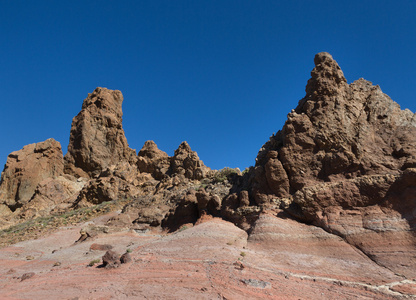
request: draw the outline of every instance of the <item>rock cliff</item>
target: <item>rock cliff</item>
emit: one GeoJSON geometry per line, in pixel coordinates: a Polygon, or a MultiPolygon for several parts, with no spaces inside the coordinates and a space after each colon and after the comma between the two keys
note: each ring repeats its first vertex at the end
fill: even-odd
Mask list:
{"type": "Polygon", "coordinates": [[[415,167],[416,149],[416,115],[408,110],[403,110],[377,87],[362,78],[348,85],[339,66],[328,53],[320,53],[315,56],[315,66],[306,87],[306,95],[289,115],[284,127],[265,144],[259,152],[251,179],[251,195],[260,206],[274,203],[289,196],[293,202],[286,210],[300,220],[318,225],[331,232],[340,235],[381,264],[389,267],[399,273],[414,276],[416,261],[413,256],[413,246],[416,240],[411,232],[415,230],[416,206],[416,171],[415,167]],[[397,261],[405,259],[406,263],[399,266],[397,261]],[[399,260],[396,253],[400,249],[402,256],[399,260]],[[388,248],[395,249],[393,253],[388,248]]]}
{"type": "Polygon", "coordinates": [[[20,208],[32,198],[38,184],[42,181],[49,178],[55,178],[64,174],[64,165],[63,156],[60,143],[52,139],[35,144],[31,144],[24,147],[21,150],[10,153],[3,171],[1,175],[0,192],[0,205],[3,206],[3,210],[7,210],[13,212],[20,208]]]}

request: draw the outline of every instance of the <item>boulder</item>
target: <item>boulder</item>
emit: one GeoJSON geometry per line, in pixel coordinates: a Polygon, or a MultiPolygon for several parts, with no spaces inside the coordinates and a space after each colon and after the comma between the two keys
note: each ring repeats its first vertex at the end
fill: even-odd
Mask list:
{"type": "Polygon", "coordinates": [[[129,252],[125,252],[122,256],[121,254],[120,260],[121,264],[124,264],[132,262],[132,260],[131,256],[129,252]]]}
{"type": "Polygon", "coordinates": [[[106,269],[110,269],[117,268],[119,267],[121,263],[120,260],[120,256],[115,252],[111,250],[108,250],[104,255],[102,258],[103,264],[103,265],[106,269]]]}

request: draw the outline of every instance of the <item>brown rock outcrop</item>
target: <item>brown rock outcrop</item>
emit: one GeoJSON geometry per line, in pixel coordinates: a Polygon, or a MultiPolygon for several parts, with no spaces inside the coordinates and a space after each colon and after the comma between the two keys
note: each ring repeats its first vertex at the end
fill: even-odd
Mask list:
{"type": "Polygon", "coordinates": [[[135,151],[129,148],[122,126],[122,107],[123,97],[121,92],[116,90],[115,91],[104,88],[96,88],[91,95],[90,93],[83,103],[81,112],[73,119],[70,135],[70,141],[68,147],[68,152],[65,156],[66,165],[65,168],[66,172],[78,176],[85,176],[85,174],[92,176],[98,175],[101,171],[110,166],[123,162],[127,162],[133,165],[136,161],[135,151]]]}
{"type": "Polygon", "coordinates": [[[32,198],[39,183],[46,179],[55,178],[62,175],[64,167],[63,156],[60,143],[51,138],[43,142],[28,145],[19,150],[9,154],[5,167],[1,175],[0,192],[0,205],[6,205],[12,212],[26,204],[32,198]]]}
{"type": "Polygon", "coordinates": [[[78,178],[78,180],[68,174],[54,178],[48,178],[39,183],[30,201],[23,205],[19,214],[19,217],[25,219],[48,215],[52,213],[59,213],[67,211],[73,204],[82,188],[83,188],[87,180],[84,178],[78,178]]]}
{"type": "Polygon", "coordinates": [[[138,195],[140,191],[138,186],[139,182],[137,177],[138,173],[136,166],[132,166],[126,162],[121,164],[111,166],[107,168],[96,178],[91,180],[83,187],[74,203],[74,207],[85,207],[101,203],[106,201],[110,201],[120,199],[128,199],[133,198],[138,195]]]}
{"type": "Polygon", "coordinates": [[[367,81],[360,79],[348,85],[341,69],[328,53],[318,53],[315,58],[315,67],[312,72],[306,88],[306,95],[299,103],[298,107],[290,113],[282,131],[271,137],[259,152],[254,170],[251,174],[251,195],[259,205],[273,204],[273,198],[282,198],[293,195],[293,203],[289,208],[289,212],[304,221],[311,222],[343,237],[350,243],[360,249],[379,264],[406,276],[414,276],[416,261],[412,255],[416,237],[411,233],[415,228],[415,220],[416,178],[414,169],[416,153],[416,115],[408,110],[403,110],[377,87],[367,81]],[[398,250],[402,254],[399,259],[396,254],[398,250]],[[394,252],[388,251],[389,246],[394,252]]]}
{"type": "Polygon", "coordinates": [[[152,141],[146,141],[144,145],[138,154],[137,165],[141,173],[142,172],[151,173],[154,178],[159,180],[163,179],[166,175],[169,169],[170,165],[170,159],[167,153],[158,149],[157,145],[152,141]]]}
{"type": "MultiPolygon", "coordinates": [[[[413,166],[416,155],[416,116],[408,110],[402,111],[399,105],[391,100],[387,95],[383,94],[380,88],[363,79],[358,80],[348,85],[340,68],[328,53],[318,53],[315,58],[315,67],[311,73],[312,77],[308,82],[306,89],[306,95],[299,103],[298,107],[290,113],[282,131],[280,131],[267,142],[260,151],[257,160],[256,167],[266,168],[269,163],[271,151],[277,151],[279,159],[287,175],[292,193],[306,186],[310,186],[320,182],[337,181],[366,175],[381,174],[399,174],[401,170],[413,166]]],[[[273,189],[269,178],[265,177],[269,187],[273,189]]],[[[284,175],[279,177],[284,181],[284,175]]]]}
{"type": "Polygon", "coordinates": [[[174,156],[171,158],[170,171],[171,174],[176,174],[183,175],[187,178],[200,180],[206,176],[210,170],[210,168],[206,167],[203,163],[199,158],[196,152],[191,150],[190,145],[186,142],[182,142],[179,146],[177,150],[175,150],[174,156]]]}

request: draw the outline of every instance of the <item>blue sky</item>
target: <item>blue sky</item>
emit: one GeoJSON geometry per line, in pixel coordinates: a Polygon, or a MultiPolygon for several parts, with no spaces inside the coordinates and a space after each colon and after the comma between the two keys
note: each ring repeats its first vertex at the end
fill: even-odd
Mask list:
{"type": "Polygon", "coordinates": [[[123,125],[130,147],[139,151],[146,140],[154,140],[159,148],[171,155],[181,142],[186,140],[208,167],[219,169],[226,166],[244,168],[254,164],[257,152],[273,133],[281,129],[288,113],[305,94],[304,89],[313,67],[313,56],[320,51],[330,52],[340,65],[349,83],[361,77],[381,86],[382,90],[404,108],[416,111],[415,91],[416,81],[416,1],[186,1],[42,1],[0,0],[0,48],[1,124],[0,164],[5,164],[8,153],[21,149],[24,145],[42,141],[52,137],[61,143],[65,155],[72,118],[80,111],[83,99],[98,86],[121,90],[124,96],[123,111],[123,125]]]}

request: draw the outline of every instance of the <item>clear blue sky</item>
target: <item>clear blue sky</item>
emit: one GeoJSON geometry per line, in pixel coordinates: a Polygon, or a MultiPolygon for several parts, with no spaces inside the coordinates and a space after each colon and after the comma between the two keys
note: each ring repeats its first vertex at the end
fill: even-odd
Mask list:
{"type": "Polygon", "coordinates": [[[312,68],[314,54],[323,51],[330,52],[340,65],[349,83],[361,77],[381,86],[382,90],[404,108],[416,111],[416,1],[226,1],[58,1],[0,0],[0,48],[1,124],[0,164],[5,164],[8,153],[21,149],[24,145],[42,141],[52,137],[61,143],[65,155],[72,118],[80,111],[83,99],[98,86],[121,90],[124,96],[124,128],[130,147],[139,151],[146,140],[154,140],[160,148],[171,155],[181,142],[186,140],[208,167],[218,169],[226,166],[244,168],[254,164],[258,150],[271,135],[281,129],[288,113],[305,94],[304,89],[312,68]]]}

